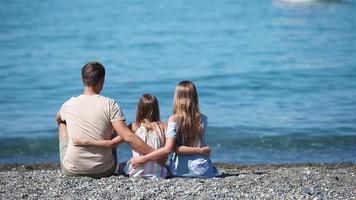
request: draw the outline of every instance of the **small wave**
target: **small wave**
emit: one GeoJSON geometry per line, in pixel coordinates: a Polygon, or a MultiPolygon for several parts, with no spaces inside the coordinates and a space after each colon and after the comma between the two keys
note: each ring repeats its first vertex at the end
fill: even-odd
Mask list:
{"type": "MultiPolygon", "coordinates": [[[[243,163],[287,163],[310,162],[322,163],[331,162],[356,162],[356,135],[319,135],[295,134],[283,135],[239,134],[233,133],[234,128],[212,128],[208,133],[207,140],[207,144],[212,147],[213,151],[212,159],[216,162],[243,163]]],[[[0,163],[17,162],[21,163],[36,162],[58,162],[58,139],[55,137],[41,138],[4,138],[0,139],[0,163]]],[[[128,145],[120,145],[118,149],[119,155],[119,160],[129,159],[131,152],[128,145]]]]}

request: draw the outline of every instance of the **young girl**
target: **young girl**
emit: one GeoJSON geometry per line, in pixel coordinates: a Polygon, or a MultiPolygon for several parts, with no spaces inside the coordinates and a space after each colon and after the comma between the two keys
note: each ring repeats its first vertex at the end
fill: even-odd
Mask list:
{"type": "MultiPolygon", "coordinates": [[[[195,86],[191,81],[182,81],[176,86],[173,105],[173,115],[169,118],[167,131],[166,135],[172,137],[176,137],[176,150],[171,160],[169,167],[173,176],[190,177],[199,177],[208,178],[220,175],[217,169],[213,165],[209,157],[211,150],[205,143],[205,134],[207,126],[207,117],[200,112],[197,93],[195,86]]],[[[149,154],[138,157],[133,157],[131,160],[131,164],[136,165],[144,162],[153,158],[153,154],[157,154],[159,150],[157,150],[149,154]]]]}
{"type": "MultiPolygon", "coordinates": [[[[155,96],[148,94],[144,94],[140,99],[137,108],[135,122],[130,126],[132,131],[156,151],[150,153],[149,157],[145,157],[139,152],[133,151],[133,158],[140,157],[139,159],[132,159],[133,163],[125,167],[124,171],[130,176],[135,177],[140,176],[150,178],[165,178],[167,175],[167,170],[165,163],[168,154],[172,151],[174,143],[174,138],[165,136],[166,125],[160,121],[160,115],[158,102],[155,96]]],[[[111,140],[86,141],[78,139],[75,140],[76,145],[93,145],[107,147],[112,147],[123,142],[122,137],[118,136],[111,140]]],[[[132,162],[129,160],[128,164],[132,162]]]]}
{"type": "Polygon", "coordinates": [[[207,126],[207,117],[200,112],[200,111],[196,87],[191,81],[182,81],[176,86],[173,105],[173,116],[171,117],[173,122],[172,125],[176,133],[176,150],[171,160],[169,168],[173,176],[196,177],[202,177],[206,178],[218,176],[219,174],[218,170],[214,167],[209,157],[211,152],[210,148],[206,146],[205,139],[205,134],[207,126]]]}

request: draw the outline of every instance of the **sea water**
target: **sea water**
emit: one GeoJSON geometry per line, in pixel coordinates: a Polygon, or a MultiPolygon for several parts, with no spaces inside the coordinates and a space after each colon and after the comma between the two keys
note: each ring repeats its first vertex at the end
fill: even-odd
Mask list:
{"type": "MultiPolygon", "coordinates": [[[[214,162],[245,163],[288,163],[315,162],[319,163],[356,162],[356,2],[352,0],[334,1],[243,0],[239,1],[218,0],[206,1],[201,0],[193,1],[85,1],[1,0],[0,8],[0,163],[58,162],[57,126],[54,119],[56,112],[67,99],[82,93],[80,70],[87,61],[96,60],[104,64],[107,72],[103,94],[117,100],[124,111],[128,124],[134,120],[136,105],[141,95],[148,92],[158,97],[162,119],[166,120],[171,113],[174,89],[179,80],[192,80],[197,85],[201,110],[209,119],[207,141],[213,150],[212,158],[214,162]]],[[[119,145],[119,161],[128,160],[131,154],[127,145],[119,145]]]]}

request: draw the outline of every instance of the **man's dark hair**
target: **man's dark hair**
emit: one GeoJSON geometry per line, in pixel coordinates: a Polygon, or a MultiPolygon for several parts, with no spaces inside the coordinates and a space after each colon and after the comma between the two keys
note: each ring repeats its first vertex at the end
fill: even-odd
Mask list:
{"type": "Polygon", "coordinates": [[[97,85],[100,81],[104,79],[105,75],[105,70],[104,66],[101,63],[94,61],[90,62],[89,62],[83,66],[82,71],[82,78],[84,85],[89,86],[93,86],[97,85]]]}

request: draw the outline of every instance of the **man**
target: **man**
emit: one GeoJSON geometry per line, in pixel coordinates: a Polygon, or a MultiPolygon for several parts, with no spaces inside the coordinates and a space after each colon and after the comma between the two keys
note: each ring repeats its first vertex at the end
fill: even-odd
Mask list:
{"type": "Polygon", "coordinates": [[[82,69],[82,79],[84,86],[84,90],[83,94],[76,97],[71,98],[63,104],[60,110],[57,114],[56,119],[59,125],[59,135],[60,159],[62,171],[67,175],[78,175],[89,176],[98,178],[112,175],[116,169],[117,164],[116,155],[113,155],[112,149],[108,148],[92,146],[77,146],[73,144],[73,139],[80,138],[95,140],[103,139],[107,140],[111,139],[112,132],[112,128],[134,149],[145,154],[149,153],[154,150],[147,145],[128,128],[126,124],[124,115],[119,105],[112,99],[99,95],[104,85],[105,73],[105,68],[98,62],[88,62],[82,69]]]}

